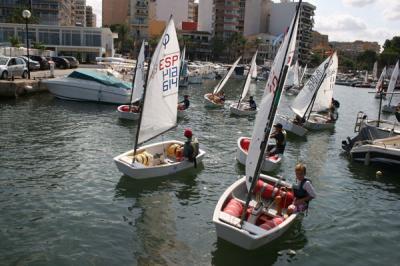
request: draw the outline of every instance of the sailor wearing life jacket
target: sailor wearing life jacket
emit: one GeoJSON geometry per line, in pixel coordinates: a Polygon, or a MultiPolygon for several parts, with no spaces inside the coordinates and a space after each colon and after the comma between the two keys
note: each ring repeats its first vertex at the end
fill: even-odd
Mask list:
{"type": "Polygon", "coordinates": [[[288,208],[288,214],[297,212],[301,212],[307,210],[309,202],[317,196],[311,182],[309,179],[305,178],[306,168],[302,163],[298,163],[295,168],[295,172],[297,181],[297,185],[293,185],[293,190],[295,197],[294,202],[288,208]]]}
{"type": "Polygon", "coordinates": [[[270,138],[274,138],[276,140],[276,144],[274,145],[268,145],[267,148],[268,155],[273,156],[271,155],[279,154],[283,154],[285,149],[286,143],[286,132],[283,128],[282,124],[280,123],[278,123],[273,126],[275,130],[273,131],[275,132],[271,133],[270,138]]]}
{"type": "Polygon", "coordinates": [[[193,162],[196,164],[196,158],[199,153],[199,144],[197,139],[195,138],[193,138],[193,134],[191,129],[185,129],[184,134],[184,135],[187,139],[187,140],[184,145],[183,155],[188,161],[193,162]]]}

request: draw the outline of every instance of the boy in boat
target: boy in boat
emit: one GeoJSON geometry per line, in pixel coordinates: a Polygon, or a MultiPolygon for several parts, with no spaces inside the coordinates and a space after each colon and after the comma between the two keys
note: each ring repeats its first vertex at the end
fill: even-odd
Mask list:
{"type": "Polygon", "coordinates": [[[223,91],[222,91],[218,93],[214,96],[214,100],[216,103],[220,103],[223,104],[225,101],[225,95],[223,91]]]}
{"type": "Polygon", "coordinates": [[[254,101],[253,96],[250,96],[249,99],[249,106],[248,110],[256,110],[257,108],[256,102],[254,101]]]}
{"type": "Polygon", "coordinates": [[[184,132],[184,135],[187,139],[183,147],[184,148],[183,153],[184,156],[188,161],[193,162],[194,162],[196,168],[197,165],[196,160],[196,158],[199,153],[199,143],[197,139],[198,138],[193,138],[193,134],[191,129],[187,128],[184,132]]]}
{"type": "Polygon", "coordinates": [[[302,163],[298,163],[295,168],[295,171],[297,183],[293,186],[293,190],[295,198],[292,204],[287,208],[287,214],[289,215],[293,213],[300,212],[304,211],[308,209],[309,202],[316,197],[316,193],[314,189],[310,180],[305,177],[306,173],[306,167],[302,163]]]}
{"type": "Polygon", "coordinates": [[[178,106],[178,110],[185,110],[189,108],[190,104],[189,97],[188,95],[184,95],[184,100],[180,102],[179,102],[178,106]]]}
{"type": "Polygon", "coordinates": [[[285,149],[286,143],[286,132],[287,131],[283,130],[283,127],[281,123],[278,123],[274,125],[274,127],[275,129],[270,136],[270,138],[274,138],[276,140],[276,144],[274,145],[268,145],[267,150],[269,156],[271,156],[277,154],[283,154],[285,149]]]}
{"type": "Polygon", "coordinates": [[[293,123],[299,125],[303,125],[305,123],[305,119],[298,115],[297,114],[293,121],[293,123]]]}

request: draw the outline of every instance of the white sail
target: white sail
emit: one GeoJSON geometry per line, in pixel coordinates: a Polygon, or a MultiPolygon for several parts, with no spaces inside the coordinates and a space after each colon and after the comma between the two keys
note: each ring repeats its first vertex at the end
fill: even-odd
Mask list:
{"type": "Polygon", "coordinates": [[[325,61],[321,63],[311,76],[306,83],[303,88],[296,97],[293,103],[290,107],[293,111],[293,112],[301,117],[304,117],[311,102],[316,92],[319,88],[319,85],[324,74],[325,67],[328,63],[331,57],[328,57],[325,61]]]}
{"type": "Polygon", "coordinates": [[[294,86],[294,64],[293,66],[289,66],[286,79],[284,86],[286,87],[290,87],[294,86]]]}
{"type": "Polygon", "coordinates": [[[376,87],[376,92],[379,93],[383,90],[383,83],[386,76],[386,67],[385,65],[384,69],[383,69],[379,79],[377,82],[376,87]]]}
{"type": "Polygon", "coordinates": [[[297,60],[294,66],[294,78],[293,83],[294,81],[294,86],[299,86],[300,82],[299,81],[299,65],[297,60]]]}
{"type": "Polygon", "coordinates": [[[303,70],[299,81],[300,83],[301,84],[302,84],[304,77],[305,74],[307,70],[307,63],[303,70]]]}
{"type": "MultiPolygon", "coordinates": [[[[396,85],[399,74],[399,62],[398,60],[393,70],[390,81],[388,87],[387,93],[393,93],[394,90],[396,85]]],[[[393,96],[393,94],[389,94],[390,96],[389,104],[388,105],[390,106],[393,96]]]]}
{"type": "Polygon", "coordinates": [[[319,89],[318,90],[316,98],[313,105],[312,111],[318,112],[319,111],[326,111],[330,106],[332,102],[333,92],[334,87],[336,79],[337,72],[338,66],[338,59],[336,51],[333,55],[327,70],[326,71],[326,75],[319,89]]]}
{"type": "MultiPolygon", "coordinates": [[[[246,184],[249,191],[252,180],[254,176],[257,166],[258,159],[264,151],[261,150],[261,143],[264,139],[265,135],[264,129],[268,123],[271,108],[276,90],[281,79],[285,80],[286,77],[282,74],[280,78],[281,73],[285,65],[290,66],[294,54],[296,42],[298,22],[298,17],[295,22],[293,17],[291,25],[275,57],[264,92],[264,94],[260,104],[260,109],[256,117],[248,154],[246,161],[246,184]],[[289,44],[289,39],[293,28],[292,38],[289,44]],[[288,51],[285,58],[286,49],[288,51]]],[[[280,94],[278,98],[280,101],[280,94]]]]}
{"type": "Polygon", "coordinates": [[[158,44],[152,57],[151,63],[149,67],[149,72],[144,100],[143,111],[138,143],[141,143],[154,137],[168,130],[176,125],[177,117],[178,90],[179,82],[180,51],[173,18],[171,17],[165,30],[158,44]]]}
{"type": "MultiPolygon", "coordinates": [[[[251,78],[256,79],[257,77],[257,73],[258,75],[257,70],[257,66],[256,59],[255,57],[254,62],[253,64],[253,60],[252,59],[252,63],[253,65],[254,63],[253,71],[251,73],[251,78]]],[[[256,51],[256,55],[257,53],[259,51],[256,51]]],[[[252,68],[252,65],[251,66],[252,68]]]]}
{"type": "Polygon", "coordinates": [[[378,70],[378,62],[376,61],[373,66],[372,77],[373,75],[373,80],[377,80],[378,70]]]}
{"type": "Polygon", "coordinates": [[[368,83],[368,71],[367,70],[365,71],[364,82],[365,84],[368,83]]]}
{"type": "Polygon", "coordinates": [[[136,64],[136,68],[134,80],[134,85],[133,83],[134,89],[131,103],[133,103],[138,101],[143,98],[142,97],[144,89],[145,77],[144,65],[145,57],[144,51],[145,49],[144,41],[143,41],[140,49],[136,64]]]}
{"type": "Polygon", "coordinates": [[[257,52],[256,50],[256,52],[253,56],[251,63],[251,68],[250,66],[249,72],[246,79],[244,86],[239,102],[241,102],[246,96],[248,92],[250,85],[252,76],[253,70],[257,68],[256,62],[257,52]]]}
{"type": "Polygon", "coordinates": [[[231,67],[228,72],[222,80],[215,88],[213,92],[213,94],[217,94],[218,92],[222,90],[223,86],[225,85],[227,81],[230,77],[235,69],[241,58],[240,56],[234,63],[231,67]]]}

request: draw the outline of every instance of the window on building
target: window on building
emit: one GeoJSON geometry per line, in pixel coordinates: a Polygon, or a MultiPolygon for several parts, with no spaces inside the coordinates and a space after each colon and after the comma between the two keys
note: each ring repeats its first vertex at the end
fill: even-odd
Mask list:
{"type": "Polygon", "coordinates": [[[52,30],[44,29],[40,29],[39,32],[39,42],[41,42],[47,45],[60,45],[59,34],[59,30],[52,30]]]}
{"type": "Polygon", "coordinates": [[[91,46],[100,47],[101,45],[101,35],[99,32],[87,31],[88,32],[84,32],[84,45],[87,46],[91,46]]]}
{"type": "Polygon", "coordinates": [[[0,42],[8,42],[10,37],[14,36],[14,30],[13,28],[5,27],[0,27],[0,42]]]}

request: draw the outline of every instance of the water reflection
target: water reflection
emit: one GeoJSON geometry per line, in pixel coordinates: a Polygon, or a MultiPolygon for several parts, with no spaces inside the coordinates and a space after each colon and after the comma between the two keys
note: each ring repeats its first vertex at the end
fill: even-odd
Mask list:
{"type": "MultiPolygon", "coordinates": [[[[195,263],[194,256],[189,255],[192,251],[190,246],[186,242],[186,238],[181,235],[180,224],[179,217],[185,212],[181,207],[188,204],[191,199],[199,198],[196,179],[198,172],[204,169],[200,164],[196,171],[187,171],[176,175],[172,177],[164,177],[138,181],[125,176],[122,176],[116,187],[115,199],[119,199],[123,198],[133,200],[132,205],[128,208],[130,213],[131,217],[123,217],[129,224],[134,227],[136,232],[134,237],[138,248],[132,251],[137,259],[138,265],[190,265],[195,263]]],[[[185,216],[191,216],[186,213],[185,216]]]]}
{"type": "Polygon", "coordinates": [[[238,247],[222,239],[218,239],[216,243],[216,248],[212,253],[212,265],[252,265],[252,262],[256,262],[260,265],[272,265],[278,261],[281,261],[287,263],[294,263],[296,260],[296,256],[298,253],[302,253],[302,250],[308,242],[300,220],[297,220],[288,231],[279,238],[266,245],[255,250],[249,251],[238,247]]]}

